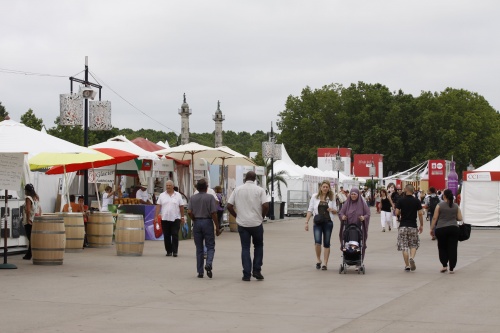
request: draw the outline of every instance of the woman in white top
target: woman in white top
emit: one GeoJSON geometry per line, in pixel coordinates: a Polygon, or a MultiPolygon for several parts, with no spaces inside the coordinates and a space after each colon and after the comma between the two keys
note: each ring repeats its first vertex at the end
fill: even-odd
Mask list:
{"type": "Polygon", "coordinates": [[[106,186],[104,194],[103,192],[102,200],[102,204],[101,211],[104,212],[108,212],[108,206],[109,204],[113,204],[115,192],[117,191],[113,190],[109,185],[107,186],[106,186]]]}
{"type": "Polygon", "coordinates": [[[309,231],[309,221],[311,216],[322,215],[323,217],[323,222],[319,224],[315,223],[313,227],[315,246],[315,251],[317,259],[316,268],[317,269],[327,270],[327,266],[330,252],[330,241],[333,228],[333,217],[337,212],[336,201],[335,203],[333,192],[329,181],[325,179],[319,186],[318,192],[311,197],[306,217],[305,231],[309,231]],[[323,263],[321,260],[321,249],[322,239],[323,241],[324,252],[323,263]]]}

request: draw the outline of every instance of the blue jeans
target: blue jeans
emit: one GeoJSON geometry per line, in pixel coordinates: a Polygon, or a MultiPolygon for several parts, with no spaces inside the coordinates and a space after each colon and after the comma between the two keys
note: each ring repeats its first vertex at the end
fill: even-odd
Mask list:
{"type": "Polygon", "coordinates": [[[260,272],[263,264],[263,238],[264,230],[262,224],[256,227],[243,227],[238,224],[238,231],[240,236],[241,246],[242,247],[241,256],[243,271],[243,277],[250,277],[252,272],[260,272]],[[251,240],[254,246],[254,255],[253,264],[252,261],[250,251],[250,246],[251,240]]]}
{"type": "Polygon", "coordinates": [[[333,229],[333,221],[330,221],[319,225],[315,224],[314,224],[313,228],[315,243],[321,245],[322,241],[322,235],[323,237],[323,247],[326,248],[330,248],[330,244],[331,236],[333,229]]]}
{"type": "Polygon", "coordinates": [[[204,242],[207,248],[207,256],[206,265],[212,266],[215,250],[215,244],[214,225],[212,219],[195,219],[193,227],[193,233],[194,241],[196,248],[197,270],[198,274],[203,274],[204,270],[204,242]]]}

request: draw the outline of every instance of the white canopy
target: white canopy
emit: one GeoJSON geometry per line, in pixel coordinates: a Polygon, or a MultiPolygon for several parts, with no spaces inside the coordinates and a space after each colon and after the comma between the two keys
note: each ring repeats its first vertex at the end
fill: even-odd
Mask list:
{"type": "Polygon", "coordinates": [[[472,225],[479,226],[500,226],[500,155],[494,159],[482,166],[469,173],[463,180],[461,192],[461,208],[464,221],[472,225]]]}

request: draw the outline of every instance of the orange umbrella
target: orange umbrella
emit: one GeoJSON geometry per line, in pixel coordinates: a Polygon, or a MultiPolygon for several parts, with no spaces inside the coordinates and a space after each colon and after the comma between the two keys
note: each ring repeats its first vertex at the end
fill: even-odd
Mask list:
{"type": "Polygon", "coordinates": [[[72,172],[81,170],[85,170],[93,168],[97,168],[105,166],[118,164],[124,162],[134,159],[138,157],[138,155],[121,150],[112,148],[91,148],[93,149],[110,156],[114,159],[92,162],[82,163],[68,164],[64,166],[61,165],[50,168],[45,174],[61,174],[67,172],[72,172]]]}

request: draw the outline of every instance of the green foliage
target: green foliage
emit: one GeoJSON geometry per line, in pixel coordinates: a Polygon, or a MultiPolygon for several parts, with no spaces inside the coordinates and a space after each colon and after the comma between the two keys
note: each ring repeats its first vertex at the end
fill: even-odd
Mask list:
{"type": "Polygon", "coordinates": [[[0,121],[3,121],[8,114],[8,112],[7,112],[5,107],[2,104],[2,102],[0,102],[0,121]]]}
{"type": "Polygon", "coordinates": [[[41,118],[37,118],[34,113],[32,109],[29,109],[26,113],[22,115],[20,119],[22,123],[28,127],[35,129],[39,131],[42,129],[43,125],[43,121],[41,118]]]}
{"type": "Polygon", "coordinates": [[[353,154],[379,153],[384,155],[384,171],[401,171],[428,159],[454,159],[457,163],[457,173],[465,169],[470,159],[476,165],[481,165],[500,154],[500,116],[481,95],[464,90],[448,88],[440,93],[423,92],[416,98],[401,91],[391,93],[388,88],[380,84],[368,84],[359,82],[346,88],[340,85],[332,84],[313,91],[308,87],[303,89],[300,96],[289,96],[285,104],[286,109],[279,114],[278,128],[282,131],[277,140],[285,144],[291,158],[300,165],[317,165],[317,147],[350,147],[353,154]]]}

